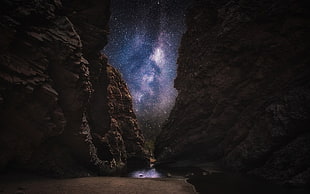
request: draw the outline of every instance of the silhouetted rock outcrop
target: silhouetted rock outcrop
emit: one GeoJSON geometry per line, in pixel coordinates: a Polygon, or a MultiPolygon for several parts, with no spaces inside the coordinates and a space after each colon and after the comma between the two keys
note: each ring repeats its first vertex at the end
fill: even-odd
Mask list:
{"type": "Polygon", "coordinates": [[[99,53],[107,42],[107,23],[109,19],[109,0],[93,0],[89,1],[71,0],[29,1],[6,0],[1,2],[0,29],[1,33],[0,64],[0,167],[0,171],[19,170],[27,170],[54,176],[83,176],[91,174],[115,174],[125,169],[128,163],[138,162],[145,165],[148,163],[143,147],[144,139],[137,125],[137,121],[132,109],[132,100],[126,85],[117,71],[107,64],[107,59],[99,53]]]}
{"type": "Polygon", "coordinates": [[[234,170],[252,173],[280,183],[299,185],[309,184],[310,176],[310,78],[309,33],[310,27],[309,2],[300,0],[273,0],[269,1],[231,0],[214,1],[210,0],[200,0],[190,9],[187,18],[188,29],[183,37],[179,51],[177,79],[175,81],[175,86],[179,93],[175,106],[156,143],[156,156],[161,162],[179,160],[220,161],[224,167],[234,170]]]}

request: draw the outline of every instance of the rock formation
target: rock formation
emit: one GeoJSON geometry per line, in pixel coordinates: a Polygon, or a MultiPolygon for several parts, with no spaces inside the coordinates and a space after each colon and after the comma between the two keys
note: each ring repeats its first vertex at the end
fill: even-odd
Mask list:
{"type": "Polygon", "coordinates": [[[0,171],[23,170],[61,177],[84,176],[91,174],[100,174],[105,175],[119,173],[136,162],[144,166],[148,163],[144,148],[144,139],[137,125],[137,121],[132,109],[132,100],[126,85],[122,79],[119,72],[107,64],[107,59],[99,52],[107,44],[107,37],[109,14],[109,0],[92,0],[88,1],[76,0],[50,0],[46,1],[29,0],[25,1],[17,0],[3,0],[1,4],[0,29],[1,33],[0,42],[0,128],[1,132],[0,141],[0,171]]]}
{"type": "Polygon", "coordinates": [[[180,160],[198,161],[202,162],[211,161],[217,161],[224,167],[232,170],[245,172],[257,175],[276,182],[297,185],[309,184],[310,176],[310,70],[309,62],[310,38],[309,39],[310,21],[309,2],[301,0],[277,0],[261,1],[239,0],[199,0],[191,7],[187,16],[187,31],[183,36],[179,52],[177,77],[175,81],[175,87],[179,93],[174,107],[157,140],[155,153],[159,161],[164,162],[180,160]]]}

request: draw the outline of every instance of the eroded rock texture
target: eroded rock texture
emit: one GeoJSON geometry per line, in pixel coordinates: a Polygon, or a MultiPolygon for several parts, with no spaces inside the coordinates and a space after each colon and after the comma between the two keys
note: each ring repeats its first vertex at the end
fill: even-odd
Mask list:
{"type": "Polygon", "coordinates": [[[309,31],[310,27],[309,2],[301,0],[271,0],[267,1],[231,0],[214,1],[210,0],[201,0],[196,2],[189,12],[187,19],[188,30],[183,37],[179,51],[178,65],[179,64],[175,86],[179,93],[175,106],[157,141],[156,148],[156,155],[160,161],[190,160],[211,161],[220,161],[223,166],[233,170],[242,171],[255,174],[277,182],[298,185],[309,184],[310,176],[310,100],[309,31]]]}
{"type": "Polygon", "coordinates": [[[1,4],[0,29],[1,33],[0,64],[0,167],[0,171],[21,170],[28,170],[54,176],[83,176],[91,174],[100,174],[105,175],[118,173],[125,169],[128,162],[138,162],[142,164],[148,164],[143,146],[144,142],[143,137],[137,125],[137,121],[132,109],[132,101],[126,85],[122,80],[121,75],[112,67],[107,64],[107,58],[99,53],[106,43],[107,27],[109,16],[109,0],[93,0],[89,1],[73,0],[38,0],[3,0],[1,4]]]}

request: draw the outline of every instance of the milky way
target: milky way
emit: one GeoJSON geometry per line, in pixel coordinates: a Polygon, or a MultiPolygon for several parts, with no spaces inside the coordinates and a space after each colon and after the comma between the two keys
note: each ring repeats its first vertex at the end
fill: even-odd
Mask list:
{"type": "Polygon", "coordinates": [[[189,1],[177,0],[112,0],[112,6],[110,24],[110,30],[109,43],[103,52],[108,55],[110,64],[119,69],[128,85],[133,98],[135,111],[142,128],[158,128],[162,122],[166,119],[174,103],[177,93],[173,86],[173,81],[176,76],[176,67],[177,51],[179,46],[181,37],[185,29],[184,19],[186,7],[189,7],[189,1]]]}

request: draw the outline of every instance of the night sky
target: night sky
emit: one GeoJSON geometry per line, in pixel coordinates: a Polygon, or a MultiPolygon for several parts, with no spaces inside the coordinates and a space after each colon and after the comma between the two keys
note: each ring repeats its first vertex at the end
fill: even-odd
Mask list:
{"type": "Polygon", "coordinates": [[[185,24],[184,22],[186,10],[191,1],[177,0],[112,0],[111,11],[109,43],[103,51],[109,58],[109,63],[119,69],[128,85],[134,101],[134,109],[139,121],[142,130],[153,130],[158,131],[162,122],[168,117],[170,111],[173,106],[177,92],[172,85],[176,75],[177,66],[176,62],[178,49],[180,43],[181,37],[185,30],[185,24]]]}

